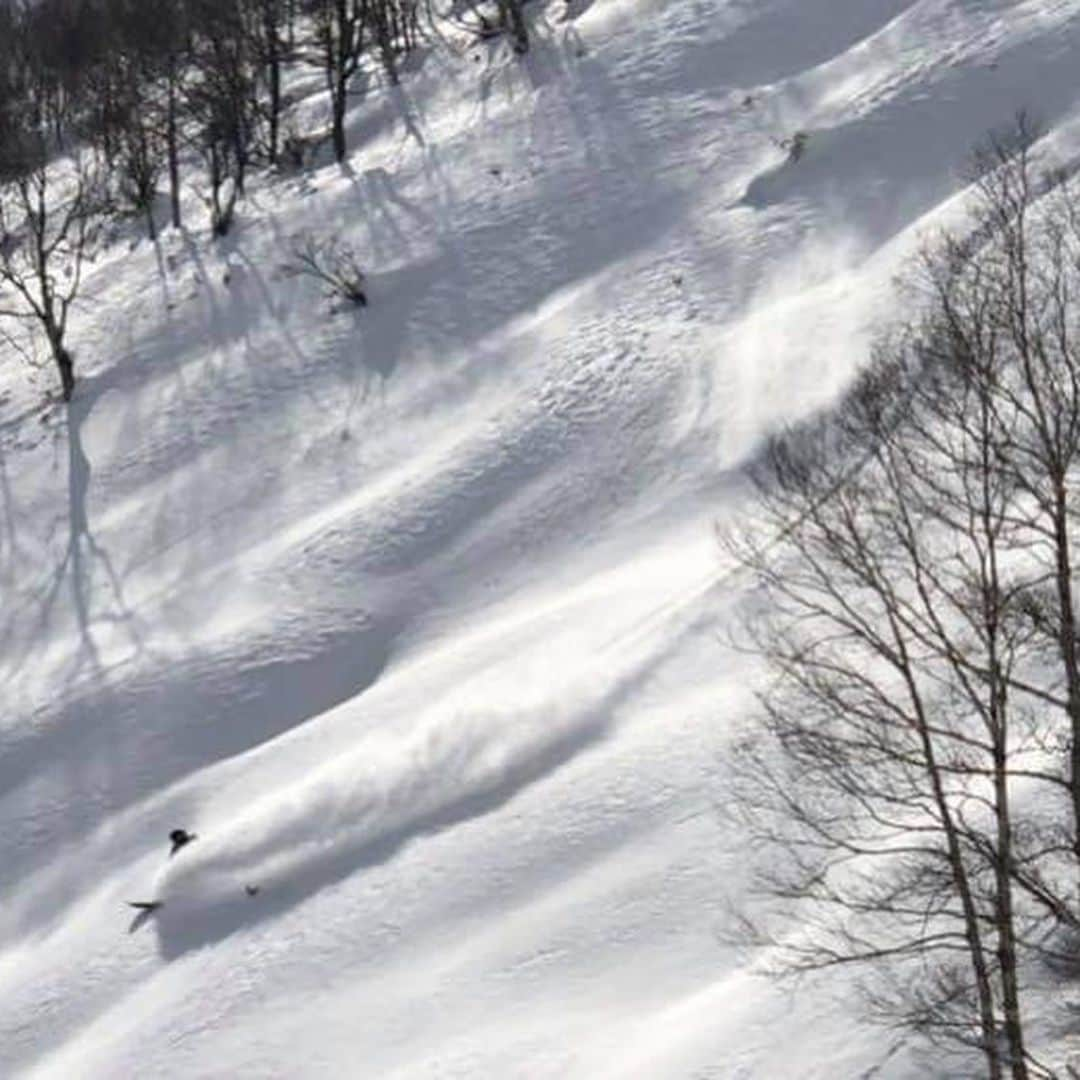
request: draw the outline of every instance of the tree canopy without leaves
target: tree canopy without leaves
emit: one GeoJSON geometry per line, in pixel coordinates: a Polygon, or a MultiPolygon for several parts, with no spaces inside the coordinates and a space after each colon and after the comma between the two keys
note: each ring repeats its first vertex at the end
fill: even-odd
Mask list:
{"type": "Polygon", "coordinates": [[[1073,180],[1037,167],[1031,125],[1022,118],[1007,137],[991,138],[975,157],[972,218],[962,233],[943,235],[922,254],[906,285],[919,319],[882,336],[871,364],[835,414],[774,440],[753,472],[757,496],[752,526],[727,535],[727,543],[767,597],[746,620],[746,643],[765,658],[771,676],[760,730],[743,741],[734,801],[751,832],[781,854],[757,876],[768,902],[749,929],[777,946],[784,971],[859,963],[873,1013],[981,1055],[989,1077],[1052,1075],[1031,1053],[1024,995],[1056,965],[1074,961],[1080,867],[1080,719],[1072,556],[1078,509],[1073,492],[1080,452],[1080,224],[1073,180]],[[786,930],[782,914],[797,902],[802,929],[786,930]]]}

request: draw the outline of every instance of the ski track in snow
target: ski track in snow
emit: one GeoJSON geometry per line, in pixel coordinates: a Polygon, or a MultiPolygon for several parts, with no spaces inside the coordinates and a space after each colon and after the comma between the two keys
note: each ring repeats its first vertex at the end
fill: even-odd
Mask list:
{"type": "MultiPolygon", "coordinates": [[[[1049,146],[1067,163],[1080,155],[1080,0],[536,0],[533,52],[518,62],[498,44],[426,48],[393,93],[377,83],[352,107],[350,162],[279,181],[255,180],[233,236],[212,246],[201,231],[166,232],[156,250],[122,224],[92,269],[72,333],[83,379],[70,411],[40,407],[43,383],[9,363],[0,382],[0,668],[7,707],[0,719],[0,1074],[48,1077],[532,1077],[785,1078],[934,1075],[915,1049],[857,1025],[841,992],[784,996],[720,939],[729,904],[746,900],[739,839],[721,831],[726,746],[751,708],[754,667],[722,644],[739,585],[713,542],[713,523],[740,510],[740,470],[769,430],[829,405],[864,359],[871,325],[890,311],[890,279],[927,230],[960,212],[960,170],[973,140],[1027,106],[1047,125],[1049,146]],[[289,249],[306,230],[341,232],[364,256],[370,307],[332,311],[314,283],[288,273],[289,249]],[[164,907],[128,937],[125,900],[164,900],[164,907]],[[199,836],[170,861],[165,836],[180,824],[199,836]],[[806,131],[805,155],[791,163],[777,143],[806,131]]],[[[325,122],[319,85],[304,76],[303,116],[325,122]]]]}

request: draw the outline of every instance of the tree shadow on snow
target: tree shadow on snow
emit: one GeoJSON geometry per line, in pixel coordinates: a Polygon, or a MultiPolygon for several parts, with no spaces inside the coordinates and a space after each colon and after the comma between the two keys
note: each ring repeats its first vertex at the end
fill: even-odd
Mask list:
{"type": "Polygon", "coordinates": [[[568,200],[561,178],[539,176],[534,183],[542,190],[551,186],[551,195],[538,201],[509,197],[487,215],[466,215],[455,209],[461,200],[448,179],[438,147],[430,146],[424,157],[427,195],[423,201],[404,194],[403,185],[384,169],[373,169],[354,175],[352,189],[363,214],[369,307],[360,314],[360,335],[343,343],[358,361],[387,380],[406,356],[440,360],[504,328],[512,318],[536,309],[545,298],[567,286],[586,281],[594,274],[646,246],[665,232],[682,211],[683,197],[677,191],[647,190],[632,230],[611,220],[618,212],[612,190],[625,190],[628,200],[633,198],[632,170],[608,166],[605,197],[595,202],[590,195],[596,180],[584,163],[576,183],[583,197],[568,200]]]}
{"type": "MultiPolygon", "coordinates": [[[[102,664],[93,628],[107,626],[122,628],[134,653],[142,652],[142,638],[136,617],[125,600],[122,580],[108,552],[93,533],[88,506],[92,468],[83,444],[82,430],[99,395],[92,378],[78,382],[72,400],[61,406],[64,410],[63,426],[56,433],[66,435],[67,463],[67,542],[63,553],[53,569],[50,582],[30,601],[35,604],[36,638],[43,637],[65,592],[69,596],[77,625],[79,645],[73,656],[64,686],[70,686],[84,675],[100,676],[102,664]]],[[[12,665],[11,670],[18,671],[33,655],[29,652],[12,665]]],[[[25,618],[27,612],[21,611],[18,617],[25,618]]]]}
{"type": "MultiPolygon", "coordinates": [[[[311,636],[301,654],[267,661],[258,658],[259,642],[246,642],[243,653],[218,655],[185,662],[181,681],[133,679],[111,685],[106,679],[63,702],[24,736],[10,741],[0,757],[0,793],[9,791],[29,775],[56,773],[66,797],[34,811],[34,837],[14,832],[1,850],[5,874],[16,880],[42,860],[41,837],[47,837],[49,850],[81,840],[122,809],[164,790],[188,774],[251,749],[356,695],[374,683],[388,661],[394,633],[386,626],[367,622],[355,631],[311,636]],[[154,761],[154,769],[131,769],[123,763],[154,761]]],[[[47,920],[70,900],[69,890],[55,887],[40,897],[28,919],[33,925],[47,920]]],[[[87,866],[78,867],[79,851],[72,851],[75,881],[85,880],[87,866]]]]}

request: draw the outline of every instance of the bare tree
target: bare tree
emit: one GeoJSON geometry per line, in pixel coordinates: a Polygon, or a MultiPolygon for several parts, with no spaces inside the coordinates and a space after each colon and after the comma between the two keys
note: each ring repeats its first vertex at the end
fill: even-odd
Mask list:
{"type": "Polygon", "coordinates": [[[266,123],[265,149],[267,160],[272,164],[277,164],[280,141],[281,118],[283,107],[282,83],[283,67],[287,52],[286,23],[288,12],[285,0],[242,0],[244,30],[249,42],[249,49],[254,59],[256,90],[265,90],[265,101],[260,96],[256,104],[256,112],[266,123]]]}
{"type": "Polygon", "coordinates": [[[307,0],[307,11],[312,16],[317,52],[317,62],[323,69],[331,101],[332,141],[335,159],[339,163],[344,161],[347,153],[345,119],[350,82],[358,70],[367,44],[368,14],[369,0],[307,0]]]}
{"type": "Polygon", "coordinates": [[[32,107],[40,122],[49,129],[44,134],[58,147],[63,147],[84,118],[83,93],[93,68],[106,45],[94,0],[21,0],[18,9],[17,49],[31,79],[32,91],[27,97],[25,104],[32,107]]]}
{"type": "Polygon", "coordinates": [[[98,0],[99,37],[105,42],[85,82],[83,132],[99,146],[109,177],[119,180],[120,194],[135,210],[145,214],[150,237],[156,234],[153,204],[160,175],[167,171],[172,225],[181,226],[181,154],[192,62],[191,5],[185,0],[98,0]]]}
{"type": "Polygon", "coordinates": [[[256,127],[255,88],[255,58],[250,49],[251,42],[243,28],[243,11],[240,0],[192,0],[193,25],[196,38],[195,56],[199,75],[189,90],[189,100],[198,128],[197,144],[206,164],[210,188],[211,229],[215,236],[224,236],[230,229],[238,200],[243,193],[251,159],[256,127]]]}
{"type": "Polygon", "coordinates": [[[96,98],[96,112],[90,134],[100,148],[105,171],[114,180],[122,202],[145,217],[148,234],[152,240],[156,235],[156,224],[153,211],[158,181],[165,165],[166,145],[163,126],[158,123],[156,89],[145,77],[145,72],[137,58],[118,52],[98,67],[91,81],[91,91],[96,98]]]}
{"type": "MultiPolygon", "coordinates": [[[[1042,588],[1026,597],[1033,620],[1045,636],[1049,653],[1057,655],[1056,677],[1051,687],[1042,686],[1048,705],[1056,706],[1066,725],[1063,741],[1069,748],[1067,768],[1072,812],[1073,850],[1080,865],[1080,633],[1074,597],[1077,505],[1073,495],[1080,452],[1080,314],[1076,300],[1080,286],[1080,218],[1077,181],[1056,169],[1039,169],[1033,153],[1039,129],[1022,113],[1013,128],[988,140],[975,159],[976,215],[971,235],[981,242],[976,250],[953,239],[946,259],[952,275],[926,274],[937,305],[957,336],[971,307],[992,298],[993,343],[1012,358],[1007,377],[993,385],[996,415],[1014,419],[1010,425],[999,423],[996,437],[1005,468],[1024,497],[1025,537],[1041,572],[1042,588]]],[[[963,341],[968,352],[986,351],[982,342],[963,341]]]]}
{"type": "Polygon", "coordinates": [[[867,992],[879,1014],[980,1052],[990,1077],[1051,1075],[1032,1055],[1025,1028],[1025,980],[1071,952],[1068,935],[1077,929],[1076,731],[1072,695],[1075,659],[1070,549],[1076,511],[1068,495],[1080,448],[1080,374],[1072,341],[1080,274],[1080,238],[1069,181],[1034,169],[1031,128],[1023,119],[1009,138],[993,138],[979,155],[970,226],[962,236],[946,235],[924,253],[909,285],[925,314],[880,342],[873,362],[835,415],[773,441],[753,473],[757,495],[754,526],[728,535],[727,542],[767,598],[747,620],[748,642],[766,661],[774,681],[763,697],[763,729],[743,744],[734,800],[749,830],[782,855],[758,875],[765,894],[781,906],[799,901],[803,932],[782,935],[782,967],[800,969],[851,963],[909,969],[909,978],[870,982],[867,992]]]}
{"type": "Polygon", "coordinates": [[[13,167],[0,178],[0,317],[35,321],[45,336],[58,371],[65,400],[70,400],[75,380],[73,358],[65,343],[70,311],[79,294],[93,230],[101,211],[101,173],[93,154],[84,154],[50,163],[41,144],[29,155],[25,150],[13,167]]]}
{"type": "Polygon", "coordinates": [[[399,81],[397,57],[399,51],[407,51],[415,46],[418,33],[418,13],[417,0],[367,0],[367,19],[385,71],[391,85],[397,85],[399,81]]]}
{"type": "Polygon", "coordinates": [[[103,114],[97,132],[110,170],[119,173],[121,194],[134,209],[144,214],[151,239],[156,233],[153,206],[160,175],[167,170],[172,224],[178,228],[181,223],[180,180],[181,133],[187,81],[185,69],[191,58],[189,5],[175,0],[108,0],[102,17],[108,27],[110,46],[100,61],[97,79],[103,114]]]}

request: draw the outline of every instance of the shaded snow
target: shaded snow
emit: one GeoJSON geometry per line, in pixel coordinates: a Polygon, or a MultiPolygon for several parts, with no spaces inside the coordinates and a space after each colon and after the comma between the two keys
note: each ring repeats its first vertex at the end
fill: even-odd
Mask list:
{"type": "MultiPolygon", "coordinates": [[[[725,749],[750,710],[755,671],[721,644],[738,583],[713,542],[714,522],[739,511],[739,469],[774,426],[829,404],[863,359],[872,321],[890,311],[890,278],[924,231],[952,212],[968,146],[1025,104],[1038,112],[1066,161],[1079,147],[1080,0],[555,0],[535,4],[536,49],[520,63],[497,44],[426,51],[394,93],[376,83],[350,114],[355,149],[347,166],[254,186],[234,236],[214,247],[200,230],[166,234],[156,249],[122,230],[92,268],[72,337],[83,379],[70,412],[40,406],[46,379],[9,363],[0,384],[0,667],[7,707],[0,719],[0,1074],[50,1077],[429,1076],[837,1077],[929,1075],[912,1048],[859,1025],[840,984],[792,997],[755,976],[755,959],[724,944],[730,905],[745,902],[740,838],[723,832],[725,749]],[[306,229],[340,233],[363,253],[370,307],[333,312],[314,283],[286,272],[291,244],[306,229]],[[127,899],[164,898],[160,915],[129,937],[127,899]],[[168,861],[166,835],[180,824],[200,838],[168,861]],[[807,131],[806,155],[791,163],[777,143],[807,131]]],[[[299,106],[313,124],[326,115],[316,95],[299,106]]]]}

